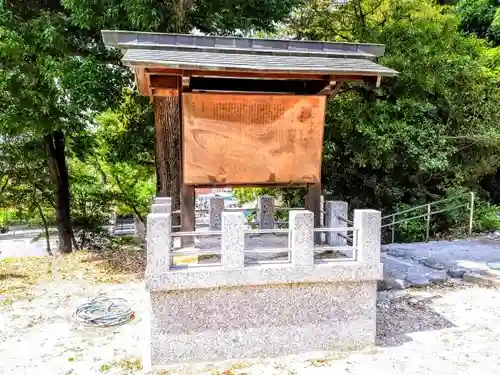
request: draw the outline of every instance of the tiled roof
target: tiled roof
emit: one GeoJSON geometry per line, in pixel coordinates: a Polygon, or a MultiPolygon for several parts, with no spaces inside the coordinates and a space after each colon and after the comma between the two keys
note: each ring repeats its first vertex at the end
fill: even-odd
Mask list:
{"type": "Polygon", "coordinates": [[[234,71],[250,71],[294,73],[292,72],[325,74],[346,73],[359,73],[369,75],[394,76],[398,72],[377,64],[365,58],[355,58],[294,56],[234,53],[204,52],[195,51],[191,52],[174,50],[128,49],[123,58],[124,63],[131,66],[138,65],[148,66],[150,65],[181,69],[219,70],[234,71]]]}
{"type": "Polygon", "coordinates": [[[303,41],[188,35],[178,34],[149,33],[120,31],[101,31],[105,43],[125,50],[124,63],[133,66],[160,66],[172,68],[187,69],[268,72],[333,74],[338,73],[358,73],[362,75],[393,76],[398,72],[370,61],[384,54],[385,47],[379,44],[303,41]]]}

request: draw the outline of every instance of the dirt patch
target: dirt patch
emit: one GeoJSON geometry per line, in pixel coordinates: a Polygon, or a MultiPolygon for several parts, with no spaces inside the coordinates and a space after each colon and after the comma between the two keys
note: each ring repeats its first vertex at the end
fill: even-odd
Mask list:
{"type": "Polygon", "coordinates": [[[91,283],[122,283],[143,278],[145,266],[145,250],[135,245],[129,245],[98,252],[79,251],[72,254],[40,257],[6,258],[0,261],[0,299],[7,300],[16,300],[20,298],[29,297],[30,290],[36,283],[58,280],[84,280],[91,283]]]}

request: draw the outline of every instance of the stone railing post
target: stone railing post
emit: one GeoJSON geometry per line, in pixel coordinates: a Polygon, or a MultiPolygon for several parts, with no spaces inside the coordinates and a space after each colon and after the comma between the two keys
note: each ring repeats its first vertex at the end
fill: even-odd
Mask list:
{"type": "Polygon", "coordinates": [[[298,210],[296,211],[292,210],[289,214],[290,244],[292,259],[292,263],[296,266],[314,266],[314,216],[313,212],[305,210],[298,210]]]}
{"type": "Polygon", "coordinates": [[[259,229],[274,229],[275,215],[274,198],[270,196],[258,196],[258,219],[259,229]]]}
{"type": "Polygon", "coordinates": [[[353,245],[356,249],[357,253],[357,260],[361,262],[380,262],[381,227],[381,212],[376,210],[366,209],[354,210],[354,224],[353,224],[355,231],[353,239],[353,245]]]}
{"type": "MultiPolygon", "coordinates": [[[[341,217],[347,218],[348,214],[348,203],[343,201],[325,201],[325,227],[332,228],[347,227],[347,223],[338,219],[338,216],[343,216],[341,217]]],[[[347,232],[326,232],[326,243],[330,246],[342,246],[346,245],[346,240],[342,237],[337,234],[340,233],[347,236],[347,232]]]]}
{"type": "Polygon", "coordinates": [[[320,214],[320,226],[323,227],[325,226],[325,211],[326,213],[325,206],[325,199],[324,195],[321,195],[320,198],[320,205],[321,209],[320,214]]]}
{"type": "Polygon", "coordinates": [[[223,212],[222,217],[221,253],[221,259],[223,268],[229,270],[243,269],[244,265],[244,241],[245,217],[243,213],[239,212],[223,212]]]}
{"type": "Polygon", "coordinates": [[[169,197],[155,197],[152,204],[170,204],[171,206],[171,198],[169,197]]]}
{"type": "Polygon", "coordinates": [[[113,210],[110,215],[109,222],[109,228],[108,232],[112,235],[114,234],[116,225],[117,218],[117,214],[116,211],[113,210]]]}
{"type": "Polygon", "coordinates": [[[224,210],[224,201],[223,197],[210,197],[209,200],[208,217],[209,215],[209,230],[221,230],[221,215],[224,210]]]}
{"type": "Polygon", "coordinates": [[[151,204],[151,212],[147,217],[147,230],[146,234],[147,252],[147,260],[146,275],[160,274],[169,270],[171,262],[170,258],[171,254],[172,240],[171,236],[172,228],[171,229],[172,219],[171,198],[158,198],[154,201],[158,203],[151,204]]]}

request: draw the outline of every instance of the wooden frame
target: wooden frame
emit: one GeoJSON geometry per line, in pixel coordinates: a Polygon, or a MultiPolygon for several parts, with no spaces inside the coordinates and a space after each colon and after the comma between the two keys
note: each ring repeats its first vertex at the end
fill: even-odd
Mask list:
{"type": "MultiPolygon", "coordinates": [[[[379,88],[382,76],[393,77],[398,74],[394,70],[366,61],[384,55],[385,46],[377,44],[295,41],[154,33],[143,33],[107,30],[102,32],[104,44],[127,50],[123,59],[124,64],[135,70],[137,90],[156,104],[156,115],[159,121],[155,123],[157,133],[156,140],[158,184],[160,194],[170,194],[178,205],[181,194],[182,230],[190,230],[194,222],[194,188],[180,183],[180,168],[177,164],[185,159],[177,141],[179,134],[185,130],[181,119],[176,118],[183,110],[180,98],[187,92],[243,92],[249,95],[261,93],[268,95],[321,95],[330,100],[338,94],[341,87],[346,81],[363,81],[372,89],[379,88]],[[327,58],[340,60],[345,59],[345,64],[325,63],[327,58]],[[290,56],[294,58],[258,58],[259,55],[290,56]],[[210,51],[220,53],[217,60],[208,55],[210,51]],[[296,84],[290,80],[299,80],[305,85],[296,84]],[[202,82],[195,78],[210,79],[202,82]],[[239,60],[237,55],[247,55],[239,60]],[[276,83],[276,92],[271,86],[276,83]],[[359,64],[351,60],[358,59],[359,64]],[[231,54],[231,59],[225,57],[231,54]]],[[[238,181],[239,186],[307,186],[308,194],[306,206],[315,213],[315,221],[318,226],[321,214],[320,200],[321,188],[321,173],[317,171],[318,177],[308,185],[293,180],[287,185],[272,179],[263,182],[261,175],[257,181],[238,181]]],[[[197,186],[213,186],[213,184],[202,183],[197,186]]],[[[247,129],[239,129],[240,134],[247,129]]]]}
{"type": "MultiPolygon", "coordinates": [[[[137,85],[141,94],[152,98],[156,97],[175,96],[179,98],[180,130],[182,140],[185,129],[183,123],[182,92],[191,92],[191,78],[196,77],[229,79],[237,79],[261,81],[289,81],[296,80],[311,82],[316,82],[317,94],[323,95],[329,100],[337,95],[344,82],[356,80],[361,80],[367,83],[370,87],[375,88],[380,85],[381,77],[377,75],[358,75],[354,73],[335,75],[287,73],[271,72],[250,72],[187,70],[152,67],[137,67],[136,72],[137,85]]],[[[312,183],[292,183],[285,184],[278,182],[262,181],[256,182],[243,182],[236,184],[226,183],[184,184],[183,167],[181,167],[181,184],[180,188],[181,196],[180,204],[181,212],[181,231],[193,231],[195,226],[194,204],[195,194],[195,189],[200,187],[245,186],[250,187],[254,186],[291,187],[303,187],[307,189],[306,203],[305,208],[315,213],[315,226],[320,227],[321,207],[320,199],[322,187],[321,182],[321,168],[318,177],[319,181],[312,183]]],[[[181,144],[181,166],[184,165],[185,155],[185,149],[181,144]]],[[[193,238],[183,238],[183,246],[193,244],[193,238]]],[[[238,87],[235,83],[233,91],[222,91],[229,95],[237,93],[238,87]]],[[[283,95],[283,92],[265,92],[266,95],[283,95]]],[[[246,95],[258,95],[261,93],[244,91],[246,95]]],[[[285,94],[294,94],[292,91],[285,94]]],[[[213,88],[218,88],[216,83],[213,88]]],[[[319,241],[319,236],[314,240],[319,241]]]]}
{"type": "Polygon", "coordinates": [[[180,91],[189,91],[190,81],[190,77],[221,78],[231,78],[265,80],[286,80],[321,81],[326,84],[316,93],[322,93],[326,95],[333,96],[337,93],[341,83],[356,80],[361,80],[367,83],[371,87],[376,88],[380,86],[381,76],[374,74],[355,73],[328,75],[321,74],[266,72],[230,71],[183,70],[179,69],[156,68],[140,66],[135,68],[137,86],[140,93],[145,96],[176,96],[180,95],[180,91]],[[178,77],[182,77],[179,83],[178,77]]]}
{"type": "Polygon", "coordinates": [[[183,182],[190,185],[211,184],[222,186],[229,184],[238,185],[250,182],[261,184],[275,183],[282,184],[299,184],[316,183],[320,181],[325,105],[325,95],[297,95],[213,93],[190,93],[183,96],[183,122],[184,126],[183,147],[183,182]]]}

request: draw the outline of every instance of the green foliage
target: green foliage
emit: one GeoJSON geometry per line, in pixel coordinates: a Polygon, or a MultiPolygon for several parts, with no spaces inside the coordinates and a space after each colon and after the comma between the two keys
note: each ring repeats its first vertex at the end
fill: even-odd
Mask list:
{"type": "Polygon", "coordinates": [[[24,135],[18,136],[4,136],[0,146],[0,172],[2,176],[0,190],[1,226],[9,227],[13,225],[20,225],[28,227],[38,227],[42,225],[44,218],[50,226],[54,223],[53,200],[50,193],[50,185],[44,164],[40,165],[43,155],[39,142],[31,141],[24,135]]]}
{"type": "Polygon", "coordinates": [[[121,64],[117,53],[104,47],[99,33],[75,28],[58,0],[43,1],[45,2],[13,0],[5,3],[5,8],[0,15],[0,135],[15,138],[18,150],[5,150],[4,154],[17,154],[20,160],[35,165],[36,169],[26,168],[18,169],[14,175],[26,189],[19,189],[15,184],[9,185],[24,201],[31,196],[30,210],[36,206],[41,218],[45,222],[42,204],[36,196],[41,195],[57,212],[60,243],[64,252],[71,252],[71,240],[70,191],[66,163],[67,153],[82,157],[92,148],[89,127],[96,113],[116,104],[123,86],[130,84],[132,75],[121,64]],[[23,190],[30,190],[34,192],[30,195],[23,190]],[[22,170],[23,174],[16,173],[22,170]]]}
{"type": "Polygon", "coordinates": [[[299,5],[303,0],[235,0],[231,1],[215,0],[201,0],[181,2],[148,0],[105,0],[97,2],[90,0],[62,0],[63,5],[71,11],[71,16],[75,24],[82,28],[136,30],[143,31],[187,33],[194,29],[205,33],[226,34],[237,32],[241,33],[256,30],[272,30],[277,22],[285,18],[295,5],[299,5]]]}
{"type": "MultiPolygon", "coordinates": [[[[132,73],[120,63],[121,52],[104,47],[99,30],[106,28],[134,29],[140,31],[188,32],[194,29],[210,33],[244,33],[257,29],[272,30],[276,21],[281,21],[300,0],[202,1],[176,2],[145,0],[106,0],[98,2],[87,0],[61,0],[37,1],[11,0],[2,5],[0,16],[0,149],[1,179],[0,206],[8,211],[13,207],[21,207],[16,212],[29,212],[30,220],[38,214],[43,222],[53,224],[53,209],[63,212],[60,207],[69,207],[70,197],[54,187],[62,185],[64,191],[70,188],[76,239],[82,247],[89,247],[87,233],[97,233],[111,208],[123,213],[131,213],[142,220],[155,189],[154,128],[153,106],[129,89],[132,85],[132,73]],[[70,166],[70,182],[65,181],[66,170],[54,170],[55,154],[59,155],[58,168],[65,169],[65,158],[70,166]],[[62,134],[62,141],[55,147],[54,133],[62,134]],[[51,147],[57,148],[50,154],[51,147]]],[[[69,218],[65,214],[64,222],[69,225],[69,218]]]]}
{"type": "Polygon", "coordinates": [[[102,172],[107,178],[106,182],[114,193],[118,204],[116,208],[119,214],[125,215],[130,214],[136,216],[142,221],[148,211],[151,197],[156,193],[154,153],[155,147],[154,124],[154,114],[146,99],[140,97],[128,89],[123,92],[122,104],[114,110],[110,109],[97,116],[97,126],[96,136],[98,147],[98,162],[101,166],[102,172]]]}
{"type": "Polygon", "coordinates": [[[474,224],[475,225],[474,229],[479,232],[482,232],[500,229],[500,206],[490,204],[484,201],[480,201],[476,203],[475,217],[474,224]]]}
{"type": "Polygon", "coordinates": [[[481,177],[494,172],[500,163],[498,148],[500,136],[497,121],[500,115],[500,101],[499,78],[488,46],[481,40],[461,34],[457,17],[429,1],[357,1],[339,7],[337,12],[310,10],[309,26],[299,28],[301,33],[315,39],[337,40],[340,35],[350,41],[359,40],[386,44],[386,54],[379,62],[400,72],[396,78],[382,80],[382,87],[375,92],[357,83],[344,87],[339,96],[330,102],[327,109],[324,141],[323,182],[328,195],[339,197],[350,202],[352,208],[365,207],[378,208],[389,214],[399,203],[413,206],[442,198],[455,186],[477,188],[481,177]],[[352,8],[361,3],[363,12],[352,8]]]}
{"type": "Polygon", "coordinates": [[[461,0],[457,2],[456,11],[459,17],[461,29],[469,33],[473,33],[482,38],[487,38],[498,45],[500,42],[500,5],[497,0],[461,0]]]}
{"type": "Polygon", "coordinates": [[[239,188],[233,189],[233,194],[236,199],[242,204],[248,203],[256,201],[257,197],[261,195],[265,195],[264,192],[264,188],[252,188],[243,187],[239,188]]]}
{"type": "MultiPolygon", "coordinates": [[[[396,243],[405,242],[418,242],[425,241],[426,231],[426,218],[424,217],[409,220],[414,217],[422,215],[426,213],[426,209],[424,208],[419,210],[413,211],[396,216],[395,222],[404,221],[394,226],[395,241],[396,243]]],[[[397,204],[394,208],[394,212],[400,212],[411,209],[413,206],[403,203],[401,204],[397,204]]],[[[393,229],[389,226],[385,234],[387,241],[391,236],[390,231],[393,229]]],[[[389,223],[390,219],[385,221],[389,223]]]]}
{"type": "Polygon", "coordinates": [[[101,113],[95,118],[98,125],[97,135],[99,139],[100,152],[104,157],[106,162],[111,164],[126,161],[139,167],[144,166],[154,168],[155,164],[155,138],[154,115],[154,107],[149,104],[148,98],[139,96],[139,94],[129,89],[125,89],[123,92],[120,106],[114,109],[109,109],[101,113]]]}
{"type": "Polygon", "coordinates": [[[0,228],[4,228],[9,226],[16,222],[17,218],[17,213],[15,210],[9,209],[11,210],[4,210],[0,212],[0,228]]]}
{"type": "Polygon", "coordinates": [[[78,160],[72,159],[69,167],[72,178],[72,206],[74,235],[78,248],[83,249],[91,249],[102,246],[108,237],[107,232],[102,228],[109,222],[109,215],[112,209],[114,200],[114,194],[104,183],[98,169],[89,164],[85,164],[78,160]]]}
{"type": "Polygon", "coordinates": [[[44,135],[55,130],[62,130],[70,136],[78,136],[81,131],[86,129],[94,111],[102,110],[114,104],[123,86],[129,83],[131,78],[130,72],[119,67],[119,56],[106,50],[98,36],[93,37],[72,28],[66,15],[61,9],[49,7],[33,10],[28,15],[21,12],[22,8],[17,1],[9,1],[7,10],[0,15],[0,67],[0,131],[7,134],[29,134],[35,136],[44,135]],[[109,65],[114,59],[115,65],[109,65]]]}
{"type": "Polygon", "coordinates": [[[282,201],[283,204],[287,207],[303,207],[305,194],[305,189],[301,188],[272,188],[268,187],[256,188],[251,188],[243,187],[239,188],[233,189],[233,195],[237,198],[240,203],[248,203],[256,200],[258,196],[266,195],[271,196],[282,201]]]}
{"type": "Polygon", "coordinates": [[[118,204],[117,209],[118,214],[123,215],[131,214],[137,217],[142,221],[149,210],[150,200],[155,195],[156,189],[156,183],[151,169],[143,168],[125,163],[116,163],[118,164],[108,165],[106,169],[111,177],[109,183],[111,188],[114,192],[118,204]]]}
{"type": "MultiPolygon", "coordinates": [[[[99,31],[106,28],[162,32],[200,32],[223,34],[273,33],[300,38],[384,43],[387,52],[378,62],[399,71],[397,78],[383,78],[381,87],[375,91],[358,82],[344,85],[338,97],[328,103],[325,123],[323,173],[322,180],[327,199],[349,200],[351,208],[367,207],[381,209],[385,214],[472,190],[492,199],[499,196],[500,176],[493,178],[500,165],[500,49],[491,46],[500,44],[500,6],[495,0],[459,0],[456,5],[446,1],[416,0],[352,0],[340,5],[326,0],[304,2],[300,0],[202,1],[177,2],[146,0],[50,0],[45,2],[13,0],[6,2],[0,16],[0,206],[6,214],[3,222],[28,218],[30,222],[53,224],[56,201],[47,165],[45,137],[58,130],[64,134],[69,170],[76,241],[83,247],[103,246],[107,235],[100,230],[111,210],[143,219],[155,189],[154,107],[132,90],[131,72],[121,65],[119,51],[104,48],[99,31]]],[[[241,203],[252,202],[259,195],[272,195],[289,207],[303,206],[305,189],[241,188],[234,191],[241,203]]],[[[467,228],[466,208],[458,208],[432,216],[430,236],[448,236],[451,228],[467,228]]],[[[497,208],[477,200],[477,230],[498,229],[497,208]]],[[[397,240],[421,240],[425,235],[425,218],[398,225],[397,240]]],[[[435,210],[448,209],[463,201],[459,200],[436,205],[435,210]]]]}

